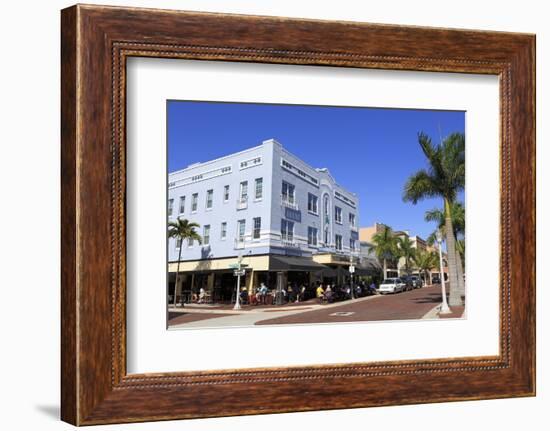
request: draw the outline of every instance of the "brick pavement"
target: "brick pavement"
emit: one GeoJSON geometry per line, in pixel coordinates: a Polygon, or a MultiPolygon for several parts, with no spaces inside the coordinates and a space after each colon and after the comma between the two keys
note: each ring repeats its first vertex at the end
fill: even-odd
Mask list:
{"type": "Polygon", "coordinates": [[[263,320],[255,324],[260,325],[321,323],[344,322],[374,321],[395,320],[420,319],[442,300],[440,287],[436,285],[401,293],[376,297],[372,301],[356,302],[347,301],[338,306],[326,310],[322,309],[310,311],[272,319],[263,320]],[[335,314],[341,312],[341,315],[335,314]]]}
{"type": "Polygon", "coordinates": [[[168,321],[168,326],[180,325],[182,324],[204,320],[222,317],[225,315],[221,314],[209,314],[177,312],[169,312],[168,321]]]}

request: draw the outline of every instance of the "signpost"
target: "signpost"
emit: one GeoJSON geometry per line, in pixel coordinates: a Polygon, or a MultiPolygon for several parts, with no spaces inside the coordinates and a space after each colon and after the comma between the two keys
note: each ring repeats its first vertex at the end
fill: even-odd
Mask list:
{"type": "Polygon", "coordinates": [[[245,275],[245,271],[244,267],[247,267],[248,265],[242,263],[243,255],[239,253],[238,262],[235,264],[230,264],[228,267],[234,269],[233,275],[237,277],[236,296],[236,300],[233,309],[237,310],[241,309],[240,300],[240,277],[245,275]]]}
{"type": "Polygon", "coordinates": [[[355,299],[354,285],[353,282],[353,275],[355,271],[355,267],[353,263],[353,256],[350,252],[350,263],[349,267],[350,277],[350,295],[352,300],[355,299]]]}

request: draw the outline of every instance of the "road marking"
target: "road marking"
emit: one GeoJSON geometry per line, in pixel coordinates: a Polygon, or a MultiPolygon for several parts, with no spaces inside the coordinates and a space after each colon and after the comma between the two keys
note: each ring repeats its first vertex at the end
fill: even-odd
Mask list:
{"type": "Polygon", "coordinates": [[[356,313],[354,312],[347,312],[341,311],[343,312],[339,312],[331,313],[330,316],[337,316],[341,317],[350,316],[356,313]]]}

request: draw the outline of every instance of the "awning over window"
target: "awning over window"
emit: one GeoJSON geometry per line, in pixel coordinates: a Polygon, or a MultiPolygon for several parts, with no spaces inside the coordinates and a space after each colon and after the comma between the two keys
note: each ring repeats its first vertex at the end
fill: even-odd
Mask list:
{"type": "Polygon", "coordinates": [[[372,275],[382,270],[382,268],[378,261],[373,259],[363,259],[360,266],[357,266],[356,269],[355,275],[361,276],[364,275],[372,275]]]}
{"type": "Polygon", "coordinates": [[[315,262],[310,258],[303,257],[283,256],[270,256],[269,266],[269,270],[276,271],[320,271],[328,268],[326,266],[315,262]]]}

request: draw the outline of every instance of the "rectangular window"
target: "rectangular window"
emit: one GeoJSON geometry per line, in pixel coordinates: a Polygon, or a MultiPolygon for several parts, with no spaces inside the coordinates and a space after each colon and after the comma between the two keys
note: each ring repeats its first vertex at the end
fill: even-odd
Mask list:
{"type": "Polygon", "coordinates": [[[193,246],[194,242],[193,238],[188,238],[188,247],[192,247],[193,246]]]}
{"type": "Polygon", "coordinates": [[[342,250],[342,235],[335,234],[335,244],[336,250],[342,250]]]}
{"type": "Polygon", "coordinates": [[[312,227],[308,227],[308,245],[313,246],[317,246],[317,228],[312,227]]]}
{"type": "Polygon", "coordinates": [[[168,216],[171,216],[173,211],[173,207],[174,199],[169,199],[168,202],[168,216]]]}
{"type": "Polygon", "coordinates": [[[329,238],[329,231],[327,227],[324,232],[324,242],[325,246],[328,246],[330,243],[329,238]]]}
{"type": "Polygon", "coordinates": [[[221,232],[220,236],[222,240],[226,239],[227,233],[227,222],[222,222],[221,225],[221,232]]]}
{"type": "Polygon", "coordinates": [[[282,187],[282,198],[284,202],[289,202],[287,203],[294,204],[295,202],[295,186],[291,184],[284,181],[283,180],[282,187]]]}
{"type": "Polygon", "coordinates": [[[248,197],[248,182],[246,181],[244,181],[240,183],[240,197],[241,201],[246,201],[248,197]]]}
{"type": "Polygon", "coordinates": [[[285,219],[281,219],[281,236],[283,241],[293,242],[294,225],[294,222],[285,219]]]}
{"type": "Polygon", "coordinates": [[[192,195],[191,211],[194,212],[198,211],[197,210],[198,202],[198,193],[196,193],[192,195]]]}
{"type": "Polygon", "coordinates": [[[179,202],[179,213],[182,214],[185,212],[185,196],[181,196],[179,202]]]}
{"type": "Polygon", "coordinates": [[[180,249],[181,248],[182,240],[181,238],[177,238],[176,241],[176,249],[180,249]]]}
{"type": "Polygon", "coordinates": [[[318,199],[316,195],[309,193],[308,194],[308,211],[311,213],[318,214],[318,199]]]}
{"type": "Polygon", "coordinates": [[[211,189],[209,190],[207,190],[206,199],[206,207],[207,209],[211,209],[212,208],[213,200],[213,190],[211,189]]]}
{"type": "Polygon", "coordinates": [[[227,202],[229,199],[229,190],[230,186],[229,185],[225,185],[224,187],[224,191],[223,198],[224,202],[227,202]]]}
{"type": "Polygon", "coordinates": [[[255,179],[255,199],[262,199],[263,193],[263,178],[259,178],[255,179]]]}
{"type": "Polygon", "coordinates": [[[239,220],[238,223],[238,228],[237,232],[238,240],[242,242],[243,240],[244,242],[245,228],[245,220],[239,220]]]}
{"type": "Polygon", "coordinates": [[[204,225],[203,228],[203,243],[204,245],[208,245],[209,244],[210,236],[210,225],[204,225]]]}
{"type": "Polygon", "coordinates": [[[342,210],[341,208],[336,206],[335,209],[335,222],[340,223],[341,225],[342,221],[342,210]]]}
{"type": "Polygon", "coordinates": [[[261,222],[261,217],[255,217],[257,218],[253,218],[253,237],[254,239],[258,239],[260,238],[261,222]]]}
{"type": "Polygon", "coordinates": [[[351,213],[349,213],[349,222],[351,227],[354,228],[356,226],[355,223],[355,214],[351,213]]]}
{"type": "Polygon", "coordinates": [[[351,251],[355,251],[355,240],[351,238],[350,237],[349,243],[350,249],[351,251]]]}

